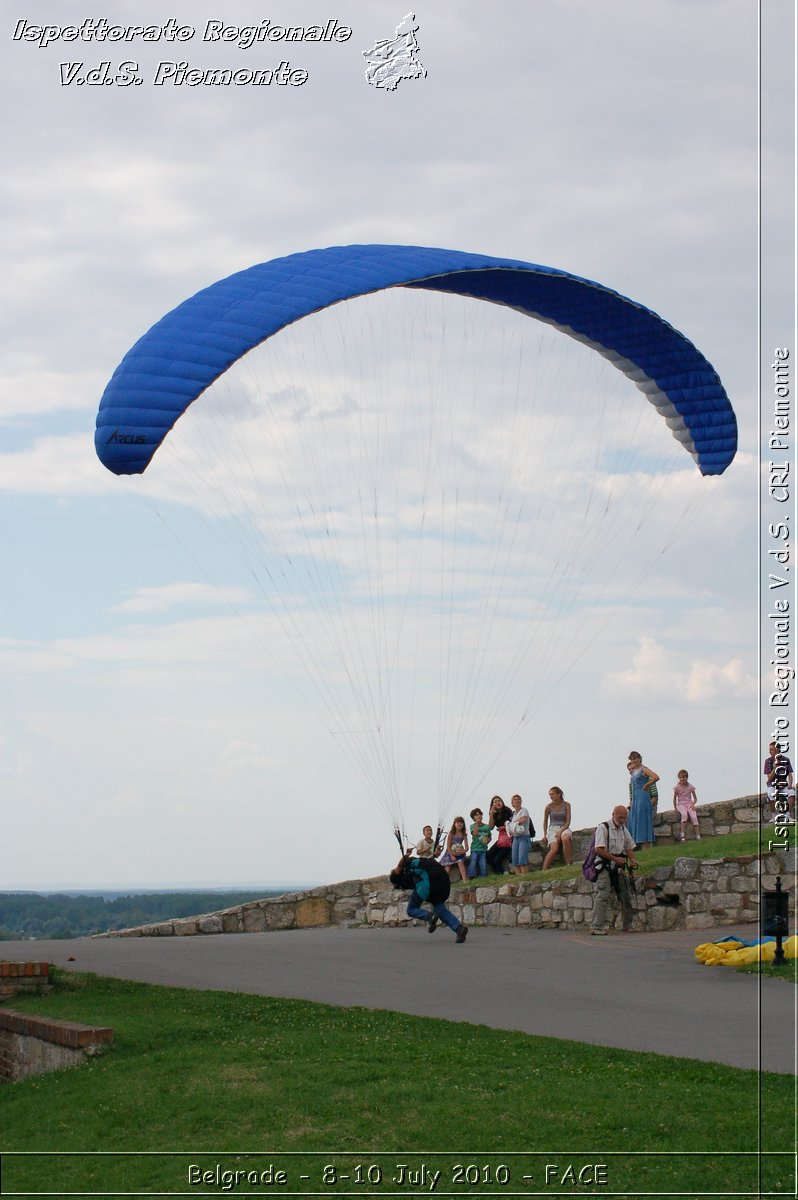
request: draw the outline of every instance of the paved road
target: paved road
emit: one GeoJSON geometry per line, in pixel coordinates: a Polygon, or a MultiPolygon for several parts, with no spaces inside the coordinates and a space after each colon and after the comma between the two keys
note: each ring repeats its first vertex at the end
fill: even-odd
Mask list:
{"type": "MultiPolygon", "coordinates": [[[[458,945],[444,926],[431,935],[418,927],[391,929],[314,929],[292,932],[160,938],[90,939],[2,943],[2,958],[46,960],[70,969],[172,986],[307,999],[336,1005],[380,1008],[605,1045],[786,1073],[794,1071],[796,988],[783,980],[768,980],[698,963],[692,950],[710,934],[682,931],[597,937],[560,931],[473,929],[465,945],[458,945]]],[[[756,926],[739,928],[742,937],[756,937],[756,926]]]]}

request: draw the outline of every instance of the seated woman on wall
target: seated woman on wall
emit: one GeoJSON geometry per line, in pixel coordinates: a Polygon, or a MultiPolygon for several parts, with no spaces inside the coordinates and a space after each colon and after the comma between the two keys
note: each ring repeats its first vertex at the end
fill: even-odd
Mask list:
{"type": "Polygon", "coordinates": [[[488,823],[491,829],[498,829],[498,840],[491,845],[487,852],[487,861],[490,874],[501,874],[505,872],[512,853],[512,841],[507,828],[507,824],[512,818],[513,814],[511,809],[505,804],[500,796],[494,796],[491,801],[488,823]]]}
{"type": "Polygon", "coordinates": [[[544,870],[550,868],[561,849],[565,864],[572,864],[571,829],[571,805],[565,800],[562,790],[554,785],[549,791],[549,802],[544,809],[542,845],[547,849],[542,866],[544,870]]]}

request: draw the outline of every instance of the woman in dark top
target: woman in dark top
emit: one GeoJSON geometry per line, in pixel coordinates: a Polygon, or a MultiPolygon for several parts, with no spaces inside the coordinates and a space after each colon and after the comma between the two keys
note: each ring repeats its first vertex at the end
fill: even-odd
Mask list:
{"type": "Polygon", "coordinates": [[[489,828],[498,830],[498,840],[491,845],[487,852],[488,874],[500,874],[505,872],[506,864],[510,861],[512,850],[512,840],[506,828],[506,822],[512,818],[512,810],[505,804],[500,796],[494,796],[491,802],[488,817],[489,828]]]}

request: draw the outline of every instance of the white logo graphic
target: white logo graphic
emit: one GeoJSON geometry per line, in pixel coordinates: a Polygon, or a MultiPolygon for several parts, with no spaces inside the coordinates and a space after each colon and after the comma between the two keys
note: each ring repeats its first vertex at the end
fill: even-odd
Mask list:
{"type": "Polygon", "coordinates": [[[416,34],[419,27],[413,12],[407,14],[396,28],[395,37],[388,39],[378,39],[371,49],[362,52],[368,63],[365,74],[368,83],[375,87],[394,90],[403,79],[415,79],[426,76],[427,70],[418,59],[419,49],[416,34]]]}

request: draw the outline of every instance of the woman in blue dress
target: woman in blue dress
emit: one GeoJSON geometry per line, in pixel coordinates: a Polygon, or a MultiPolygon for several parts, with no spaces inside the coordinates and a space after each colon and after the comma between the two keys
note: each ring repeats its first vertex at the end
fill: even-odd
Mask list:
{"type": "Polygon", "coordinates": [[[660,777],[642,763],[642,756],[636,751],[631,751],[627,767],[630,775],[629,786],[629,812],[627,827],[638,848],[646,849],[651,847],[655,839],[653,827],[653,819],[658,799],[656,784],[660,777]]]}

